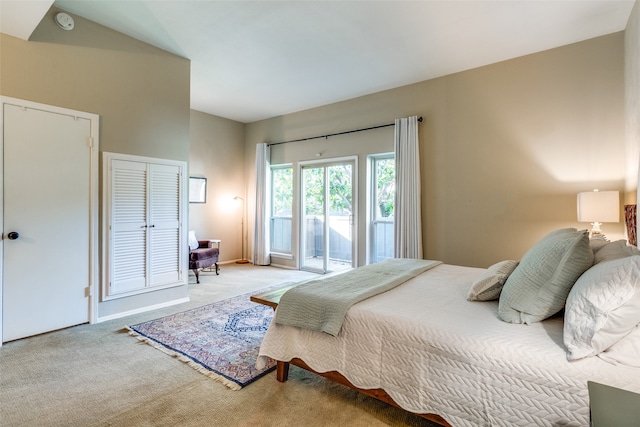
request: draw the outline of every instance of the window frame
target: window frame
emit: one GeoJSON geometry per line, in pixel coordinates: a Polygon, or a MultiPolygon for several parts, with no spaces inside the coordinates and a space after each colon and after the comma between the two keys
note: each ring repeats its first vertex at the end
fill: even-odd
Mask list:
{"type": "MultiPolygon", "coordinates": [[[[368,225],[368,263],[375,263],[383,260],[377,258],[376,245],[378,239],[377,232],[377,224],[394,224],[395,220],[395,215],[390,217],[382,217],[378,215],[378,201],[377,186],[378,182],[377,167],[378,162],[382,160],[395,160],[395,152],[387,152],[368,156],[369,162],[369,199],[368,208],[369,214],[367,219],[368,225]]],[[[395,174],[395,165],[394,167],[394,176],[395,174]]]]}
{"type": "Polygon", "coordinates": [[[293,255],[293,246],[294,238],[293,233],[294,229],[293,225],[294,211],[294,187],[293,164],[280,164],[270,166],[271,171],[270,178],[270,197],[269,230],[270,237],[269,246],[270,253],[277,256],[290,257],[293,255]],[[291,196],[290,216],[278,216],[274,215],[275,204],[274,199],[276,195],[274,188],[274,180],[277,170],[283,170],[285,169],[289,169],[291,173],[291,179],[290,198],[291,196]],[[289,234],[290,236],[289,249],[287,252],[286,248],[274,248],[274,219],[289,219],[291,230],[289,234]]]}

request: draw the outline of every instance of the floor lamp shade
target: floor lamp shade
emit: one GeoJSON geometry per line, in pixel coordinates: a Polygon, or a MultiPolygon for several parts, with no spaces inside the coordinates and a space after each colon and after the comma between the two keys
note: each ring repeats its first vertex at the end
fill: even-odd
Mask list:
{"type": "Polygon", "coordinates": [[[596,234],[600,234],[599,223],[608,222],[619,222],[620,218],[619,195],[619,191],[593,191],[591,192],[584,192],[578,193],[577,200],[577,214],[579,222],[590,222],[593,226],[592,233],[596,234]]]}

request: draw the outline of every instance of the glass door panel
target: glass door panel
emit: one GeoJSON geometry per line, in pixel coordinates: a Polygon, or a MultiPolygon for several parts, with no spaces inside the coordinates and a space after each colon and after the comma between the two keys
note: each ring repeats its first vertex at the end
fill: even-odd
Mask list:
{"type": "Polygon", "coordinates": [[[351,268],[353,263],[353,205],[353,190],[352,186],[354,166],[350,163],[327,166],[329,187],[328,192],[329,207],[327,232],[329,236],[328,257],[328,271],[338,271],[351,268]]]}
{"type": "Polygon", "coordinates": [[[302,215],[301,268],[324,273],[349,269],[353,267],[353,231],[355,226],[354,222],[353,209],[354,190],[353,185],[354,162],[306,166],[302,167],[302,215]]]}
{"type": "Polygon", "coordinates": [[[326,272],[326,266],[324,261],[325,243],[325,212],[326,208],[325,203],[325,167],[302,167],[302,197],[303,205],[301,211],[303,216],[301,221],[302,227],[302,240],[301,244],[302,258],[302,263],[301,268],[309,270],[321,272],[326,272]]]}

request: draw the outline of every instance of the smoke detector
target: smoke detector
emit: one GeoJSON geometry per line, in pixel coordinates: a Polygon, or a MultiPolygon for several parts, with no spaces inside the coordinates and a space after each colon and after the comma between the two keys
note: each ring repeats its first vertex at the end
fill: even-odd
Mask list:
{"type": "Polygon", "coordinates": [[[74,20],[69,14],[61,12],[55,15],[55,21],[60,28],[64,30],[71,31],[74,27],[74,20]]]}

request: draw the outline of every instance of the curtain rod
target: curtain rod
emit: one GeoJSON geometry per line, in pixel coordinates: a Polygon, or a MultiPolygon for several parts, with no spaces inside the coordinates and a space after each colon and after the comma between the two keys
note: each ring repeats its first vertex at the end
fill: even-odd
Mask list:
{"type": "MultiPolygon", "coordinates": [[[[370,127],[352,130],[329,134],[317,136],[298,139],[273,143],[267,143],[267,146],[271,146],[294,142],[298,142],[316,139],[325,138],[341,135],[359,132],[377,129],[387,127],[394,126],[396,123],[391,123],[389,124],[379,125],[370,127]]],[[[423,118],[420,116],[417,120],[422,123],[423,118]]]]}

